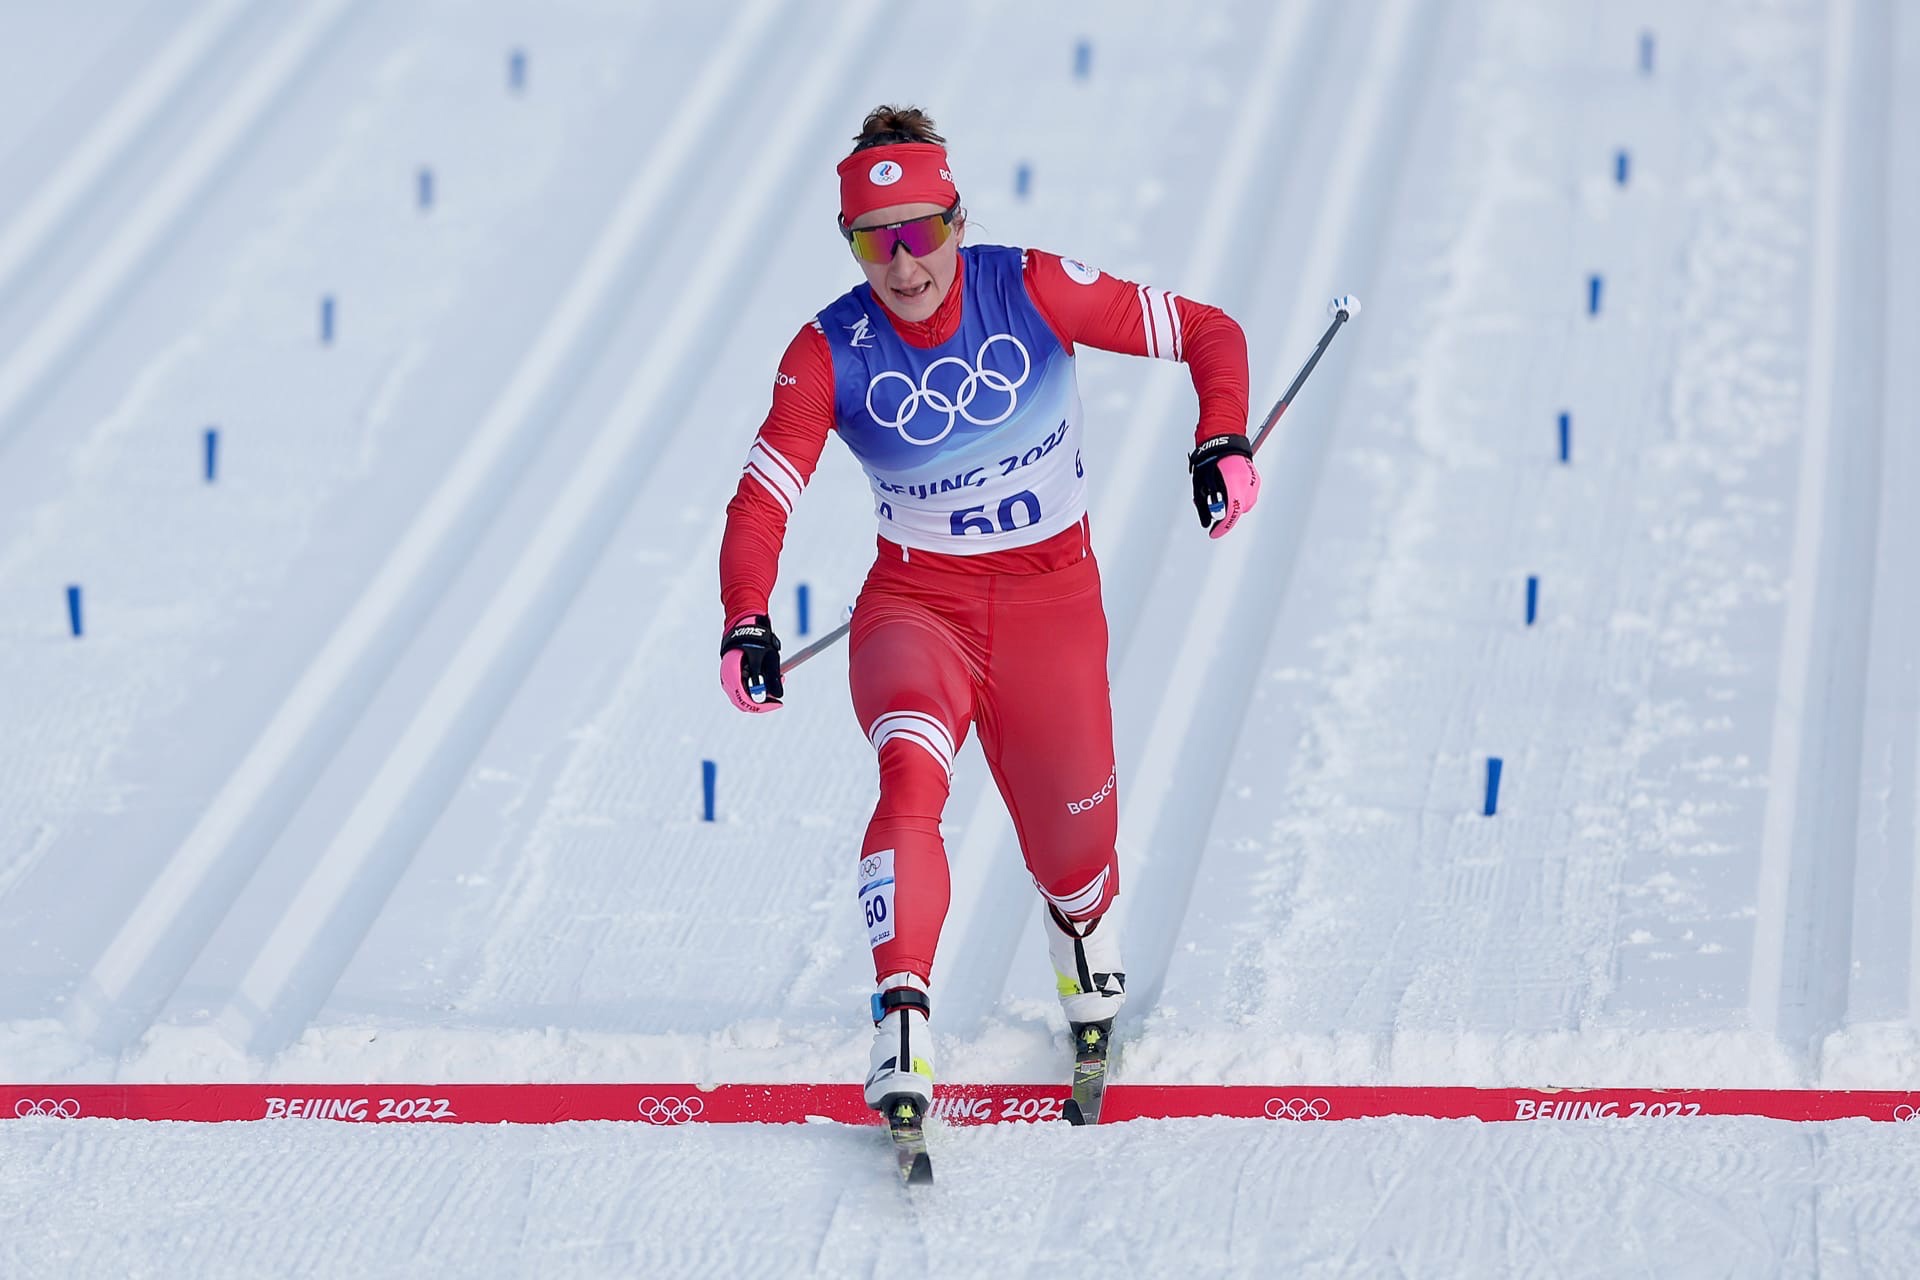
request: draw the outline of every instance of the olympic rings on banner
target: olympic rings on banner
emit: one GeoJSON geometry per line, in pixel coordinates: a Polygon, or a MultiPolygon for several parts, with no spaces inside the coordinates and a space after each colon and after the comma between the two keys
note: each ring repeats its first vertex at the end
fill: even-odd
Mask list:
{"type": "Polygon", "coordinates": [[[649,1096],[641,1098],[638,1105],[639,1117],[649,1124],[664,1125],[675,1125],[689,1122],[701,1115],[704,1109],[702,1100],[698,1097],[686,1098],[671,1097],[657,1098],[649,1096]]]}

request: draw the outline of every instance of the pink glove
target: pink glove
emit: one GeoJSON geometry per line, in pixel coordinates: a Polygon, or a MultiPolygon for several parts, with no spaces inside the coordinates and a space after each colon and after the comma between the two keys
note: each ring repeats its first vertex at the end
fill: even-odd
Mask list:
{"type": "Polygon", "coordinates": [[[747,713],[762,714],[780,709],[784,692],[779,663],[780,643],[765,615],[745,613],[730,621],[722,640],[720,676],[721,687],[735,707],[747,713]],[[756,701],[752,689],[760,688],[761,699],[756,701]]]}
{"type": "Polygon", "coordinates": [[[1219,470],[1226,494],[1226,511],[1209,530],[1210,538],[1217,539],[1225,535],[1235,524],[1239,518],[1254,507],[1259,497],[1259,476],[1250,459],[1237,456],[1229,456],[1219,460],[1219,470]]]}
{"type": "Polygon", "coordinates": [[[1251,510],[1258,500],[1259,478],[1253,465],[1251,444],[1245,434],[1223,434],[1203,440],[1188,457],[1194,506],[1201,524],[1215,540],[1228,532],[1242,515],[1251,510]]]}

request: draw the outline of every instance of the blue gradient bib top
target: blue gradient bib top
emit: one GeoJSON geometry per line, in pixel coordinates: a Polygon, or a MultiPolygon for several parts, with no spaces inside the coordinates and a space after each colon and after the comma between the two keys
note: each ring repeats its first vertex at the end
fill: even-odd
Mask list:
{"type": "Polygon", "coordinates": [[[965,556],[1036,543],[1077,523],[1086,510],[1086,489],[1080,455],[1081,411],[1073,361],[1026,293],[1022,251],[1015,247],[963,247],[961,322],[953,338],[931,349],[916,348],[900,338],[868,284],[862,283],[820,312],[817,318],[830,347],[835,383],[835,427],[869,475],[882,536],[909,547],[965,556]]]}

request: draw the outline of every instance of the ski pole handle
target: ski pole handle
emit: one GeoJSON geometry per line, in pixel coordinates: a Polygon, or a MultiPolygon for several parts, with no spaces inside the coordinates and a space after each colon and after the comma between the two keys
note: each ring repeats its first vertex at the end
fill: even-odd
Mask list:
{"type": "Polygon", "coordinates": [[[1332,318],[1331,323],[1320,338],[1314,350],[1283,395],[1267,416],[1253,438],[1251,447],[1256,453],[1278,422],[1342,325],[1359,313],[1362,305],[1355,295],[1341,295],[1328,302],[1327,312],[1332,318]]]}

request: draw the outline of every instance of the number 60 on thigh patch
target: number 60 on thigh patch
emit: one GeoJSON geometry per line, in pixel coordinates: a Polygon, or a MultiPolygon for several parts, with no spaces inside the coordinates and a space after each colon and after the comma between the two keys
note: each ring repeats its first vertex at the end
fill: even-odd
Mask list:
{"type": "Polygon", "coordinates": [[[870,852],[861,859],[859,870],[859,896],[867,927],[870,947],[876,947],[895,938],[894,903],[895,892],[894,849],[870,852]]]}

